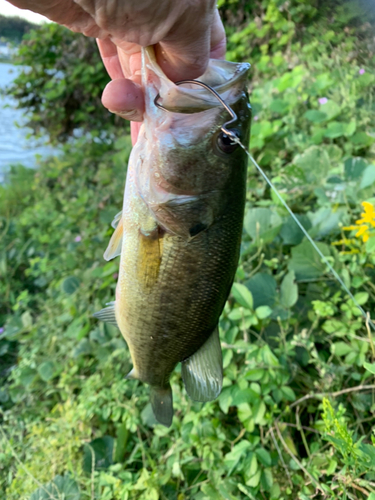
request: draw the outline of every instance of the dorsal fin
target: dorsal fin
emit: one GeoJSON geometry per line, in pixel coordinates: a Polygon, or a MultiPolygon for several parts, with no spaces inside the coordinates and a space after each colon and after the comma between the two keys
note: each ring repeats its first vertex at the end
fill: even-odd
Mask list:
{"type": "Polygon", "coordinates": [[[182,367],[181,372],[186,390],[192,400],[203,402],[215,399],[221,393],[223,375],[222,360],[222,355],[219,336],[218,327],[216,328],[202,347],[188,359],[182,362],[182,367]]]}

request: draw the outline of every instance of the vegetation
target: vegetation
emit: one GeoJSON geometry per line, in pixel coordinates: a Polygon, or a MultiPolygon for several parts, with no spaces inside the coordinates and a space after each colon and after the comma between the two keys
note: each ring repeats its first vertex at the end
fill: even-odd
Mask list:
{"type": "MultiPolygon", "coordinates": [[[[62,155],[42,162],[36,173],[18,167],[12,169],[6,186],[0,187],[0,376],[3,380],[0,391],[0,493],[6,500],[83,499],[119,500],[294,499],[375,499],[375,438],[373,431],[375,404],[375,358],[374,333],[279,202],[253,167],[249,165],[248,196],[241,257],[234,286],[220,322],[225,371],[224,388],[218,400],[204,405],[188,400],[177,369],[172,379],[176,414],[170,430],[155,424],[148,401],[148,388],[138,382],[123,380],[131,365],[128,351],[116,327],[96,323],[91,314],[114,297],[118,262],[104,263],[102,255],[111,232],[110,222],[121,206],[126,163],[131,143],[121,129],[101,140],[92,120],[90,134],[62,147],[62,155]]],[[[251,151],[365,311],[373,312],[375,304],[375,53],[370,14],[363,20],[347,1],[322,12],[314,1],[290,0],[287,5],[277,0],[259,1],[250,13],[247,1],[220,1],[228,29],[230,58],[250,58],[252,64],[251,101],[254,110],[251,151]]],[[[45,26],[26,41],[23,57],[27,58],[36,40],[52,40],[45,26]]],[[[55,103],[58,114],[63,101],[58,93],[45,108],[55,103]]],[[[98,128],[102,129],[106,114],[103,109],[98,128]]]]}
{"type": "Polygon", "coordinates": [[[9,41],[15,43],[20,43],[24,35],[33,29],[37,28],[37,25],[17,16],[4,16],[0,14],[0,40],[9,41]]]}
{"type": "Polygon", "coordinates": [[[49,23],[27,35],[19,50],[18,57],[15,62],[24,66],[9,92],[18,102],[18,107],[24,110],[29,118],[27,125],[38,135],[48,135],[51,144],[64,143],[70,138],[87,134],[102,141],[108,140],[113,133],[114,116],[104,110],[101,101],[101,94],[104,87],[110,80],[105,71],[96,46],[93,40],[76,34],[56,24],[49,23]]]}

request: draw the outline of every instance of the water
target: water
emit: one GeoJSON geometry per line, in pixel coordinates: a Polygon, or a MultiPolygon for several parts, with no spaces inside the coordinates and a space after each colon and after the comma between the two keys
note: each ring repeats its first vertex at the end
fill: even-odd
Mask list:
{"type": "MultiPolygon", "coordinates": [[[[0,183],[4,183],[4,175],[8,170],[10,165],[20,163],[29,168],[35,168],[37,165],[36,154],[41,155],[43,157],[57,152],[51,146],[43,145],[43,138],[37,142],[33,139],[27,138],[27,134],[32,131],[23,125],[27,121],[24,116],[22,110],[16,109],[16,100],[0,94],[0,183]],[[15,126],[15,122],[19,123],[20,127],[15,126]],[[11,107],[4,107],[7,105],[11,107]]],[[[9,63],[0,63],[0,91],[9,85],[22,69],[9,63]]]]}

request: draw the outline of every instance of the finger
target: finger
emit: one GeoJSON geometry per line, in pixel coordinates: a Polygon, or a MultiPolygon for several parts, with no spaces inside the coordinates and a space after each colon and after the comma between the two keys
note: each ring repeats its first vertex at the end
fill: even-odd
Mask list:
{"type": "Polygon", "coordinates": [[[144,99],[141,87],[132,81],[123,78],[114,80],[108,83],[103,92],[102,97],[102,102],[104,106],[112,112],[126,119],[134,121],[141,121],[143,117],[144,107],[144,99]]]}
{"type": "Polygon", "coordinates": [[[132,144],[134,145],[137,141],[139,133],[140,128],[142,124],[141,122],[131,122],[131,136],[132,144]]]}
{"type": "Polygon", "coordinates": [[[216,59],[224,59],[226,52],[226,36],[224,28],[218,9],[215,9],[213,23],[211,27],[210,46],[210,57],[216,59]]]}
{"type": "Polygon", "coordinates": [[[97,39],[97,43],[102,60],[107,72],[112,80],[124,78],[124,75],[119,60],[117,48],[108,37],[105,40],[97,39]]]}
{"type": "Polygon", "coordinates": [[[210,49],[210,38],[211,34],[208,28],[214,19],[214,12],[204,12],[196,19],[192,20],[191,15],[188,10],[184,15],[174,26],[169,34],[160,43],[156,45],[156,55],[159,65],[167,76],[173,81],[197,78],[203,74],[208,64],[210,49]]]}
{"type": "Polygon", "coordinates": [[[120,63],[124,74],[126,78],[130,79],[141,86],[141,58],[141,46],[134,44],[129,44],[129,47],[125,50],[121,48],[118,48],[118,54],[120,63]]]}

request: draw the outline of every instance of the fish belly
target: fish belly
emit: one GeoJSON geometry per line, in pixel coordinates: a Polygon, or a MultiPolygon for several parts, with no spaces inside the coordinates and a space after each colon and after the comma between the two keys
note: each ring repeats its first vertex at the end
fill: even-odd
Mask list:
{"type": "Polygon", "coordinates": [[[223,217],[213,223],[210,228],[189,241],[161,231],[151,214],[133,186],[124,205],[124,235],[116,297],[116,316],[119,327],[128,344],[134,365],[134,376],[144,382],[161,387],[167,384],[171,373],[177,363],[186,359],[196,352],[207,340],[215,328],[230,290],[237,265],[242,230],[243,198],[239,193],[223,217]]]}

